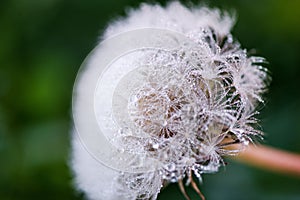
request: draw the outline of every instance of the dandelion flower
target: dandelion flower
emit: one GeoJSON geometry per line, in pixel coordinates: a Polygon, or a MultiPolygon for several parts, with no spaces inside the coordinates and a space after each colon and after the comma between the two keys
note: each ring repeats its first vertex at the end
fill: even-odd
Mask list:
{"type": "Polygon", "coordinates": [[[177,2],[172,2],[164,8],[158,5],[142,4],[138,10],[130,10],[127,17],[114,22],[105,31],[99,44],[84,63],[76,82],[74,92],[73,110],[75,127],[73,141],[73,153],[72,164],[77,186],[80,190],[84,191],[89,199],[118,199],[139,200],[155,199],[163,186],[171,182],[178,182],[185,197],[189,198],[184,190],[183,179],[187,180],[186,184],[190,184],[203,199],[205,199],[192,178],[194,174],[201,182],[202,173],[216,173],[224,163],[222,156],[237,154],[241,149],[227,148],[231,145],[238,143],[245,147],[254,137],[263,134],[257,128],[257,106],[263,103],[262,95],[266,90],[268,79],[267,70],[262,66],[263,58],[250,56],[229,33],[235,21],[227,13],[205,7],[187,8],[177,2]]]}

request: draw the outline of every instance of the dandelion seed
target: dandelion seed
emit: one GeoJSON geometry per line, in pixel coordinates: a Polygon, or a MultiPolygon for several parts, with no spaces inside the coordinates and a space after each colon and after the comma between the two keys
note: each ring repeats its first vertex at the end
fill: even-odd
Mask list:
{"type": "Polygon", "coordinates": [[[139,9],[130,11],[127,18],[112,23],[104,33],[103,40],[84,64],[84,70],[76,82],[73,107],[75,126],[78,137],[73,142],[73,168],[78,188],[85,192],[90,199],[119,199],[138,200],[156,199],[163,185],[172,182],[178,182],[181,190],[186,198],[189,199],[182,181],[186,180],[203,200],[204,197],[193,178],[193,174],[202,182],[202,173],[216,173],[224,163],[222,156],[237,154],[241,149],[229,149],[230,145],[239,143],[245,146],[255,137],[263,134],[257,129],[256,110],[258,105],[264,102],[262,95],[266,90],[269,75],[261,65],[265,59],[258,57],[248,57],[246,50],[241,49],[240,44],[234,40],[230,33],[234,20],[226,13],[204,7],[186,8],[176,1],[164,8],[157,5],[142,4],[139,9]],[[81,141],[85,149],[80,146],[78,141],[81,141]]]}

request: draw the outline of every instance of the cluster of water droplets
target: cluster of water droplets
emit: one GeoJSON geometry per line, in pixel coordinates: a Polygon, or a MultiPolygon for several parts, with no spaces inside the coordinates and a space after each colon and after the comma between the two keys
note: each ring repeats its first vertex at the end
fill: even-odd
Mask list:
{"type": "Polygon", "coordinates": [[[202,174],[217,172],[224,165],[223,156],[236,154],[254,139],[262,135],[257,118],[259,106],[264,104],[262,95],[266,90],[269,80],[264,58],[249,55],[232,36],[230,32],[235,20],[226,13],[205,7],[196,7],[187,8],[176,1],[165,6],[142,4],[139,9],[129,11],[127,18],[121,19],[109,25],[103,36],[104,41],[99,44],[86,61],[75,88],[73,109],[76,131],[85,149],[74,138],[73,167],[78,187],[86,193],[90,199],[113,199],[140,200],[155,199],[163,186],[171,182],[178,182],[182,187],[182,180],[195,185],[192,177],[196,176],[201,181],[202,174]]]}
{"type": "Polygon", "coordinates": [[[157,161],[157,171],[151,173],[137,174],[123,174],[120,178],[119,184],[128,186],[135,192],[137,199],[148,199],[158,194],[163,182],[176,182],[194,174],[201,180],[201,174],[216,172],[224,163],[221,156],[236,154],[240,149],[227,148],[233,144],[240,143],[242,147],[252,141],[253,136],[258,136],[262,134],[257,128],[256,111],[257,106],[263,102],[261,95],[265,91],[268,81],[267,70],[260,65],[265,62],[263,58],[247,56],[247,52],[241,49],[239,43],[234,41],[231,35],[224,36],[218,35],[211,27],[192,32],[188,36],[194,43],[169,51],[159,50],[146,56],[140,62],[143,67],[144,83],[131,92],[128,102],[128,110],[129,120],[133,126],[128,128],[142,133],[148,137],[138,137],[125,135],[121,137],[122,148],[129,150],[138,147],[139,152],[157,161]],[[149,194],[149,188],[154,189],[149,194]]]}

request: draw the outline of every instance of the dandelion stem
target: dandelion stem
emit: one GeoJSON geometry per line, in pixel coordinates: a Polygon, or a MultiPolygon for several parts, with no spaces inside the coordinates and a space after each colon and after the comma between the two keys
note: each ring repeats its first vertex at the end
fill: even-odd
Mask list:
{"type": "MultiPolygon", "coordinates": [[[[299,177],[300,177],[300,155],[271,147],[260,145],[255,146],[253,145],[248,146],[246,149],[236,156],[233,158],[235,158],[239,161],[255,166],[268,170],[280,173],[291,175],[295,175],[299,177]]],[[[234,148],[238,148],[240,147],[236,144],[234,148]]]]}

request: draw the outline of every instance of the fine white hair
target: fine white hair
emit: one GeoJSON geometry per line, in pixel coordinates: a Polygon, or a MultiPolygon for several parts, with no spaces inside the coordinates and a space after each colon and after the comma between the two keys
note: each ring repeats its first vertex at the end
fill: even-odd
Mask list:
{"type": "MultiPolygon", "coordinates": [[[[126,116],[131,119],[121,119],[121,121],[131,121],[131,127],[114,132],[132,131],[147,133],[149,137],[144,138],[133,135],[120,134],[115,139],[113,134],[109,135],[113,144],[121,146],[123,150],[133,151],[157,161],[159,168],[153,171],[141,172],[131,172],[114,169],[98,160],[93,155],[81,140],[76,128],[73,129],[72,146],[72,167],[77,189],[85,193],[87,198],[91,200],[141,200],[156,199],[164,183],[177,182],[187,177],[189,184],[193,172],[201,181],[201,174],[217,172],[224,163],[221,156],[236,154],[240,150],[230,150],[225,146],[237,143],[245,146],[252,141],[252,137],[262,135],[261,131],[257,129],[256,110],[258,105],[263,102],[262,94],[266,91],[268,76],[266,69],[261,64],[265,62],[263,58],[248,55],[246,50],[240,48],[240,44],[233,39],[230,32],[235,22],[234,17],[228,13],[202,6],[187,8],[177,1],[169,3],[165,8],[157,4],[152,5],[143,3],[139,8],[129,10],[126,17],[113,21],[103,33],[100,43],[123,33],[136,30],[148,28],[172,31],[180,34],[192,41],[192,43],[171,51],[156,50],[147,54],[142,51],[143,58],[141,62],[137,57],[128,55],[124,58],[137,59],[142,66],[136,74],[140,73],[142,83],[128,93],[131,97],[124,101],[126,106],[119,106],[118,110],[127,107],[126,116]]],[[[81,81],[80,89],[75,88],[74,96],[91,87],[89,79],[97,75],[91,73],[91,77],[85,76],[85,81],[81,81]]],[[[83,118],[80,124],[87,127],[89,131],[96,131],[89,127],[89,118],[83,118]]],[[[76,111],[85,110],[84,104],[80,104],[76,111]]],[[[100,48],[95,50],[91,57],[97,55],[97,51],[106,51],[100,48]]],[[[107,78],[108,86],[115,75],[107,78]]],[[[96,68],[102,63],[92,62],[96,68]]],[[[125,84],[120,91],[130,88],[125,84]]],[[[129,76],[126,83],[134,77],[129,76]]],[[[108,105],[113,101],[108,99],[108,105]]],[[[122,117],[123,111],[118,111],[122,117]]],[[[105,130],[112,130],[110,126],[105,130]]],[[[91,141],[95,138],[87,138],[91,141]]]]}

